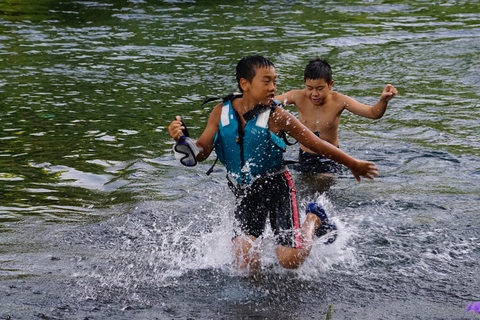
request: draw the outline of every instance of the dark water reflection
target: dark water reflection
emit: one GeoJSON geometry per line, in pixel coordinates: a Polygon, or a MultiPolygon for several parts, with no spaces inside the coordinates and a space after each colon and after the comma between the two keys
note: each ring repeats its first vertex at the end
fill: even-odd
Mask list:
{"type": "MultiPolygon", "coordinates": [[[[327,305],[334,302],[336,319],[474,319],[477,314],[464,312],[469,302],[480,301],[479,234],[478,210],[480,199],[479,83],[480,11],[479,1],[444,0],[440,1],[239,1],[29,1],[18,0],[0,2],[0,237],[0,318],[23,319],[157,319],[324,319],[327,305]],[[252,280],[234,268],[230,247],[233,198],[225,184],[224,169],[218,165],[210,178],[205,175],[214,159],[194,168],[183,168],[173,159],[167,126],[177,113],[183,116],[193,137],[201,134],[213,104],[199,107],[205,96],[216,96],[236,90],[234,67],[240,57],[255,53],[269,57],[277,67],[279,93],[302,86],[304,65],[313,57],[328,57],[334,70],[335,90],[367,103],[375,104],[386,82],[400,89],[382,120],[373,121],[344,113],[340,133],[341,148],[356,157],[375,161],[382,171],[378,179],[357,184],[348,173],[328,183],[294,174],[302,208],[313,199],[321,200],[343,231],[332,247],[317,246],[304,267],[292,273],[277,266],[272,239],[265,239],[262,276],[252,280]]],[[[297,147],[291,147],[286,158],[296,159],[297,147]]]]}

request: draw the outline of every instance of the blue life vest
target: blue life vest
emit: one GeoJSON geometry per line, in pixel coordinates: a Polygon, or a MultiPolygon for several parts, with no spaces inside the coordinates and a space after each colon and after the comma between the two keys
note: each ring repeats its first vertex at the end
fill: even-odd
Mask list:
{"type": "Polygon", "coordinates": [[[244,130],[239,127],[238,114],[232,106],[231,101],[229,100],[223,103],[219,128],[214,143],[215,151],[219,160],[226,168],[228,173],[240,184],[247,184],[252,183],[253,179],[266,173],[275,172],[282,166],[283,160],[283,154],[286,149],[286,144],[283,140],[268,129],[268,121],[272,109],[267,107],[261,112],[246,122],[244,130]]]}

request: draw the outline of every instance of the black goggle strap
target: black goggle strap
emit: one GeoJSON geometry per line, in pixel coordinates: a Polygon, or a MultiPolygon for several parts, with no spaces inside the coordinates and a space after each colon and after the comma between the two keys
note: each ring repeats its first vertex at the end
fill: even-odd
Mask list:
{"type": "Polygon", "coordinates": [[[217,156],[213,164],[210,168],[206,173],[207,176],[211,174],[212,173],[215,166],[218,160],[218,156],[217,156]]]}
{"type": "Polygon", "coordinates": [[[190,137],[186,124],[185,124],[182,119],[181,122],[182,125],[185,129],[182,130],[183,136],[186,137],[190,137]]]}
{"type": "Polygon", "coordinates": [[[243,94],[237,94],[233,93],[223,97],[217,97],[205,98],[201,106],[202,106],[207,103],[218,100],[222,99],[224,101],[222,102],[231,101],[235,99],[243,97],[243,94]]]}

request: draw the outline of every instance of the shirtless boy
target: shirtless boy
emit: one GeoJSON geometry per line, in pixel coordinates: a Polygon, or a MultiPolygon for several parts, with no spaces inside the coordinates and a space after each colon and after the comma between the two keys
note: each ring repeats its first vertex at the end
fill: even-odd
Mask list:
{"type": "MultiPolygon", "coordinates": [[[[304,76],[305,89],[297,90],[292,90],[274,98],[279,101],[284,105],[294,104],[298,111],[298,117],[301,123],[322,139],[339,148],[338,129],[341,114],[345,109],[357,115],[372,119],[378,119],[382,117],[386,110],[388,103],[397,93],[397,89],[390,84],[387,84],[382,93],[379,101],[373,106],[366,105],[359,102],[348,96],[332,91],[333,82],[331,68],[327,61],[323,59],[317,59],[309,62],[305,69],[304,76]]],[[[301,144],[299,155],[299,170],[303,172],[314,173],[340,173],[342,168],[339,163],[315,153],[305,145],[301,144]]]]}

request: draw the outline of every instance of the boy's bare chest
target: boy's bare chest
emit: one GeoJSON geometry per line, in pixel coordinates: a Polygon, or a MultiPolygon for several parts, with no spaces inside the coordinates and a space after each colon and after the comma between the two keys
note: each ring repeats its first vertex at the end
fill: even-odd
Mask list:
{"type": "Polygon", "coordinates": [[[321,132],[332,129],[335,129],[338,125],[341,112],[341,109],[334,106],[322,106],[318,107],[310,106],[302,109],[298,109],[299,120],[308,128],[313,131],[321,131],[321,132]]]}

